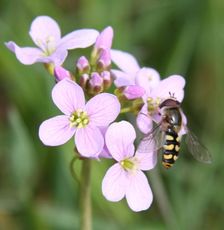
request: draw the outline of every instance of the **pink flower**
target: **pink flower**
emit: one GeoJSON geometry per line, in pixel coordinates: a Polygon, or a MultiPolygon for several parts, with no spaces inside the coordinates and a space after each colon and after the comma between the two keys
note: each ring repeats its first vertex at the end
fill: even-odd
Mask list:
{"type": "MultiPolygon", "coordinates": [[[[145,94],[143,98],[145,102],[144,106],[142,108],[137,117],[137,124],[139,128],[143,133],[147,134],[152,129],[154,120],[157,124],[158,123],[162,120],[161,119],[159,108],[160,103],[166,99],[171,98],[169,97],[174,96],[177,101],[182,102],[182,101],[184,97],[184,93],[185,79],[181,76],[177,75],[173,75],[159,82],[157,86],[156,86],[152,89],[145,87],[144,88],[146,93],[145,94]]],[[[187,121],[186,120],[185,117],[183,120],[187,121]]]]}
{"type": "Polygon", "coordinates": [[[147,179],[142,170],[148,170],[152,169],[155,165],[157,160],[156,158],[156,154],[150,153],[142,153],[136,152],[134,155],[134,145],[133,143],[136,137],[135,131],[133,127],[130,123],[125,121],[120,122],[111,124],[108,128],[105,137],[105,141],[108,149],[113,158],[117,161],[113,166],[109,169],[104,177],[102,184],[102,191],[105,198],[111,201],[115,202],[119,201],[125,197],[130,208],[134,211],[140,211],[145,210],[149,208],[152,202],[153,196],[147,179]]]}
{"type": "Polygon", "coordinates": [[[56,65],[61,65],[64,61],[67,56],[68,51],[67,50],[79,48],[85,48],[92,45],[96,40],[99,33],[95,30],[91,29],[82,29],[74,31],[68,34],[61,38],[61,32],[57,22],[48,16],[39,16],[33,20],[29,33],[32,39],[39,48],[27,47],[20,47],[12,41],[5,43],[10,50],[15,53],[17,58],[22,64],[29,65],[33,64],[37,62],[49,63],[53,63],[56,65]]]}
{"type": "Polygon", "coordinates": [[[105,127],[115,120],[120,111],[120,105],[117,98],[113,95],[108,93],[102,93],[92,98],[85,104],[84,94],[82,88],[74,82],[66,78],[65,78],[54,86],[52,93],[52,98],[55,105],[65,114],[48,119],[42,123],[39,129],[39,137],[44,144],[50,146],[56,146],[61,145],[68,141],[74,134],[75,138],[75,142],[78,152],[85,157],[98,157],[104,146],[104,138],[100,130],[100,127],[105,127]]]}
{"type": "Polygon", "coordinates": [[[160,80],[160,76],[158,72],[155,69],[146,67],[140,68],[140,67],[135,57],[129,53],[117,50],[111,50],[111,55],[112,61],[122,70],[114,70],[113,68],[112,72],[115,77],[115,81],[114,82],[117,87],[127,86],[132,85],[136,85],[141,86],[141,87],[150,89],[154,87],[158,84],[160,80]]]}

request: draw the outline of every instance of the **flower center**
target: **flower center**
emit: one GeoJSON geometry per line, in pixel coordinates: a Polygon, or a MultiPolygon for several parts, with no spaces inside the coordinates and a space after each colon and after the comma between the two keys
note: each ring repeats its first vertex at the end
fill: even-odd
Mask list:
{"type": "Polygon", "coordinates": [[[55,38],[52,36],[48,36],[45,41],[41,40],[42,39],[37,39],[37,43],[40,48],[41,48],[44,53],[45,56],[50,56],[56,49],[56,45],[55,38]]]}
{"type": "Polygon", "coordinates": [[[150,97],[148,97],[147,100],[147,108],[149,113],[151,114],[155,112],[158,108],[161,102],[161,99],[157,97],[158,98],[154,99],[150,97]]]}
{"type": "Polygon", "coordinates": [[[134,171],[138,168],[137,159],[136,160],[134,156],[133,158],[128,158],[121,161],[120,164],[125,170],[130,171],[134,171]]]}
{"type": "Polygon", "coordinates": [[[87,112],[83,111],[80,109],[77,110],[71,115],[69,119],[70,123],[70,127],[72,127],[76,126],[78,128],[82,128],[86,127],[89,122],[89,116],[88,118],[87,112]]]}

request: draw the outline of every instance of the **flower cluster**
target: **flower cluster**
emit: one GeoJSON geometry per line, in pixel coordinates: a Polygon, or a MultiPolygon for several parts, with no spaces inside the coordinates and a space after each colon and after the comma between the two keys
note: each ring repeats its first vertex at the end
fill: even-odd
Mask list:
{"type": "MultiPolygon", "coordinates": [[[[46,120],[40,125],[39,132],[40,139],[46,146],[57,146],[65,143],[74,136],[74,142],[77,153],[82,159],[89,158],[98,160],[104,158],[113,159],[116,163],[108,169],[102,183],[102,191],[105,198],[111,201],[118,201],[125,197],[130,208],[135,211],[147,210],[152,203],[153,195],[146,176],[142,171],[148,171],[155,167],[157,160],[157,155],[155,151],[142,152],[135,150],[134,143],[137,135],[132,124],[126,121],[114,122],[122,112],[131,112],[136,115],[136,122],[139,129],[143,134],[149,133],[155,123],[160,123],[162,119],[159,104],[173,95],[180,103],[183,99],[185,82],[184,78],[178,75],[173,75],[161,80],[159,74],[155,69],[147,67],[140,67],[135,57],[126,52],[112,49],[113,31],[112,27],[107,27],[100,33],[94,29],[82,29],[74,31],[62,37],[58,23],[48,16],[38,16],[32,23],[29,33],[37,48],[29,47],[20,47],[14,42],[10,41],[5,44],[16,56],[19,61],[27,66],[41,61],[47,69],[55,78],[56,83],[52,91],[52,99],[62,114],[46,120]],[[62,66],[68,54],[68,50],[93,46],[90,57],[82,56],[77,59],[74,72],[67,70],[62,66]],[[114,84],[115,90],[113,95],[110,86],[114,84]],[[112,62],[118,69],[112,69],[112,62]]],[[[184,123],[186,124],[186,117],[182,114],[184,123]]]]}

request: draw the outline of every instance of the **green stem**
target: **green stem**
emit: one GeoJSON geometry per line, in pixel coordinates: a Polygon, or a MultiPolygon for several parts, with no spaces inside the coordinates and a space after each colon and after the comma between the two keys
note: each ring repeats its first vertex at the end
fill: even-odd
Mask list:
{"type": "Polygon", "coordinates": [[[121,113],[126,113],[131,111],[133,109],[130,107],[125,107],[127,108],[122,108],[120,112],[121,113]]]}
{"type": "Polygon", "coordinates": [[[70,171],[73,178],[80,186],[80,180],[77,174],[76,173],[75,168],[74,170],[74,166],[75,162],[80,158],[76,157],[73,157],[73,158],[70,163],[70,171]]]}
{"type": "Polygon", "coordinates": [[[91,160],[89,159],[83,159],[81,174],[80,187],[80,210],[81,216],[80,221],[80,230],[91,230],[92,228],[92,221],[91,202],[91,160]]]}
{"type": "Polygon", "coordinates": [[[174,211],[172,208],[172,206],[167,196],[167,193],[165,188],[160,174],[158,170],[159,169],[154,169],[154,170],[150,172],[150,181],[152,185],[154,191],[155,197],[156,200],[162,216],[163,216],[164,222],[165,222],[168,229],[178,229],[178,225],[174,211]]]}

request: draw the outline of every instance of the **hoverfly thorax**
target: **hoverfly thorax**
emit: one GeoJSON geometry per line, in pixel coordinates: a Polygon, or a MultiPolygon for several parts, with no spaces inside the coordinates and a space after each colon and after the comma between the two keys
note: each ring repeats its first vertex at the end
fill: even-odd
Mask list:
{"type": "Polygon", "coordinates": [[[177,133],[180,131],[182,123],[182,118],[180,110],[180,103],[177,101],[173,99],[169,98],[162,102],[159,107],[161,112],[162,118],[162,128],[165,132],[169,127],[177,133]]]}

